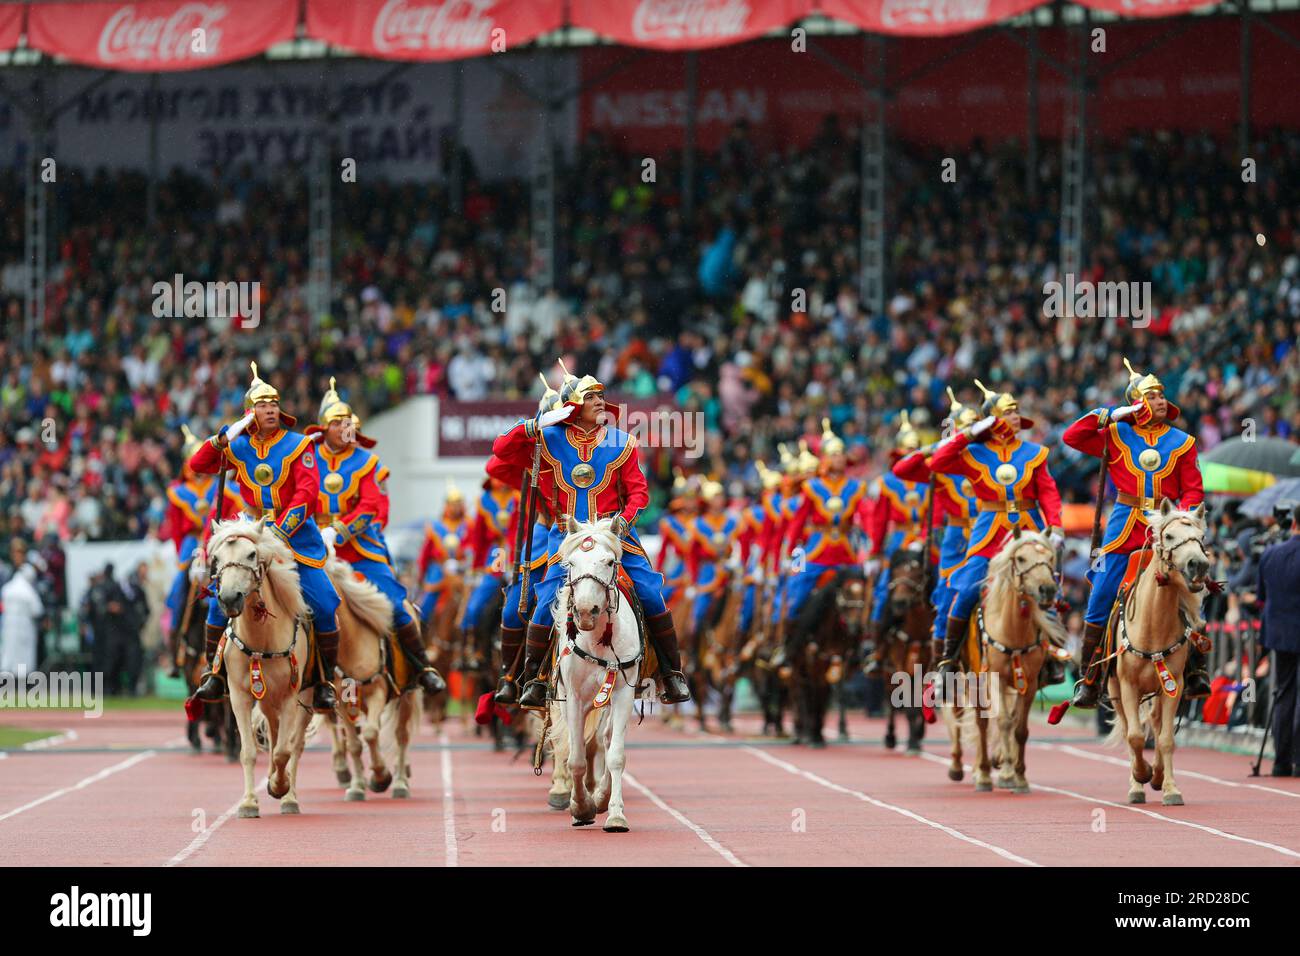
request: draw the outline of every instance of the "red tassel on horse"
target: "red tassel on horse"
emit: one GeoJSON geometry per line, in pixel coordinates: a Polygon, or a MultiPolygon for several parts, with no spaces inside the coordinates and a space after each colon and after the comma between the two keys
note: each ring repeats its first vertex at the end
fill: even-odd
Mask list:
{"type": "Polygon", "coordinates": [[[184,711],[189,722],[196,722],[202,717],[204,710],[204,702],[199,700],[196,696],[192,695],[187,697],[184,703],[184,711]]]}
{"type": "Polygon", "coordinates": [[[1057,725],[1059,723],[1070,706],[1070,702],[1068,701],[1062,701],[1051,708],[1047,720],[1050,725],[1057,725]]]}

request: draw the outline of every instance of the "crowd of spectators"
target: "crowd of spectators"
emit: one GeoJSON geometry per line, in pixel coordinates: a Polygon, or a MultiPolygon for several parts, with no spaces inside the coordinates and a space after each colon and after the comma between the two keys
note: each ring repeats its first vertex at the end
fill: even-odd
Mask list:
{"type": "MultiPolygon", "coordinates": [[[[136,173],[63,171],[52,193],[49,310],[32,351],[22,342],[22,220],[9,216],[0,240],[0,539],[106,540],[143,537],[163,519],[166,484],[178,474],[181,422],[201,433],[238,416],[251,357],[282,392],[287,409],[309,419],[329,375],[364,417],[420,393],[459,399],[536,397],[536,373],[562,354],[624,396],[661,399],[702,414],[708,430],[704,458],[683,463],[670,449],[648,456],[655,503],[665,499],[675,463],[740,484],[754,479],[753,458],[775,459],[777,442],[819,434],[822,415],[846,438],[857,472],[873,473],[885,458],[904,407],[935,428],[946,409],[945,385],[974,401],[972,378],[1014,389],[1053,452],[1052,467],[1067,499],[1088,500],[1095,469],[1058,442],[1059,430],[1090,406],[1118,403],[1127,380],[1121,357],[1160,373],[1204,450],[1241,431],[1248,418],[1259,435],[1300,433],[1300,132],[1261,131],[1253,145],[1257,182],[1244,182],[1236,151],[1203,136],[1144,133],[1092,147],[1086,270],[1078,279],[1150,282],[1156,311],[1145,329],[1123,316],[1062,321],[1044,315],[1044,283],[1056,278],[1060,153],[1044,142],[1031,199],[1022,144],[977,144],[960,154],[956,183],[941,181],[942,151],[893,144],[887,171],[888,303],[875,315],[857,296],[859,173],[857,132],[829,116],[813,144],[763,154],[743,124],[698,161],[694,202],[683,202],[679,154],[663,157],[655,184],[642,182],[640,161],[593,134],[567,160],[559,193],[555,289],[538,296],[532,290],[526,181],[482,182],[467,168],[463,208],[455,212],[441,183],[362,183],[335,190],[334,305],[325,317],[307,312],[307,187],[300,170],[233,170],[204,179],[175,171],[157,187],[157,221],[146,221],[146,181],[136,173]],[[260,281],[261,321],[155,317],[152,286],[177,274],[187,279],[260,281]]],[[[0,195],[11,209],[21,208],[21,180],[0,175],[0,195]]]]}

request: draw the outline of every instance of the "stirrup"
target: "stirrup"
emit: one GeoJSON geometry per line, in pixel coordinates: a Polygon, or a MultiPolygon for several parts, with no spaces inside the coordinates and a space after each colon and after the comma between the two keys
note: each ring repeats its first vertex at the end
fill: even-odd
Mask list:
{"type": "Polygon", "coordinates": [[[219,702],[227,696],[228,690],[225,678],[220,674],[208,671],[203,674],[199,683],[194,692],[194,696],[199,700],[207,702],[219,702]],[[204,688],[210,683],[214,681],[214,686],[205,692],[204,688]]]}
{"type": "Polygon", "coordinates": [[[543,709],[546,705],[547,683],[539,678],[534,678],[526,684],[518,702],[520,707],[526,709],[543,709]]]}

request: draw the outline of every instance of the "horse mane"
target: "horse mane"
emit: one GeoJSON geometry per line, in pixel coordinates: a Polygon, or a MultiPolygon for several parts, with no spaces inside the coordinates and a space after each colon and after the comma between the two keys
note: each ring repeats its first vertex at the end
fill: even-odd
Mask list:
{"type": "Polygon", "coordinates": [[[566,562],[573,552],[579,547],[582,540],[589,536],[613,552],[617,561],[622,557],[622,543],[610,529],[613,519],[602,519],[592,523],[577,522],[577,530],[568,533],[559,547],[559,555],[562,562],[566,562]]]}
{"type": "Polygon", "coordinates": [[[207,547],[209,556],[230,540],[236,538],[247,538],[258,547],[259,559],[267,561],[265,580],[275,601],[288,616],[297,617],[306,615],[307,607],[297,575],[294,554],[286,543],[262,523],[237,518],[213,523],[213,532],[207,547]]]}
{"type": "MultiPolygon", "coordinates": [[[[1055,549],[1047,536],[1039,532],[1021,532],[1019,536],[1008,538],[1002,549],[990,561],[986,578],[987,588],[985,603],[988,608],[1002,607],[1004,602],[1016,599],[1013,587],[1012,557],[1018,546],[1028,543],[1040,544],[1055,555],[1055,549]]],[[[1037,602],[1029,601],[1030,615],[1040,632],[1044,634],[1052,644],[1062,647],[1068,642],[1065,625],[1058,615],[1053,615],[1038,606],[1037,602]]]]}
{"type": "Polygon", "coordinates": [[[1144,513],[1149,529],[1149,536],[1153,540],[1163,532],[1166,526],[1176,520],[1185,519],[1191,520],[1204,533],[1206,525],[1203,517],[1198,517],[1193,511],[1172,509],[1167,513],[1157,509],[1144,513]]]}
{"type": "Polygon", "coordinates": [[[325,566],[326,572],[350,610],[361,623],[379,635],[386,635],[392,628],[393,608],[387,597],[371,582],[357,576],[349,564],[336,557],[330,557],[325,566]]]}

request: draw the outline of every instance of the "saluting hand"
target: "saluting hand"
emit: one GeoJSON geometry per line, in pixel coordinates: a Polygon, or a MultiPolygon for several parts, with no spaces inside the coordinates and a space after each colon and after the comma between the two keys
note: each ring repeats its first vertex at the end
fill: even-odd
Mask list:
{"type": "Polygon", "coordinates": [[[218,444],[224,447],[228,445],[230,441],[242,434],[252,422],[255,414],[251,411],[239,420],[231,425],[224,426],[218,434],[218,444]]]}
{"type": "Polygon", "coordinates": [[[570,418],[576,410],[576,406],[572,405],[565,405],[561,407],[538,415],[537,422],[538,427],[542,428],[565,421],[570,418]]]}

